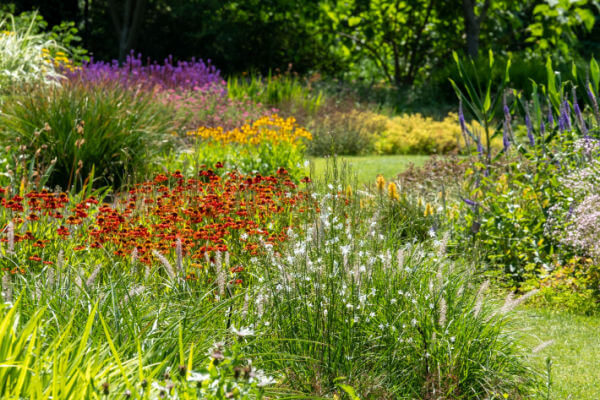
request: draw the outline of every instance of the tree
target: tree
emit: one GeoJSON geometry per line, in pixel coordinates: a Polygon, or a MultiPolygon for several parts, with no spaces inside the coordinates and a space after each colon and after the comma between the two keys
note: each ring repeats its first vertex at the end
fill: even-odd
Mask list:
{"type": "Polygon", "coordinates": [[[118,38],[118,56],[119,62],[123,62],[128,51],[133,48],[137,40],[139,34],[143,19],[144,12],[147,0],[125,0],[122,8],[118,6],[114,0],[109,0],[110,15],[118,38]]]}
{"type": "Polygon", "coordinates": [[[419,73],[428,68],[436,28],[436,6],[439,0],[414,0],[406,1],[378,0],[364,1],[356,0],[354,1],[337,1],[332,5],[324,3],[322,7],[338,35],[343,39],[339,44],[339,50],[349,56],[355,55],[368,58],[382,74],[387,81],[397,86],[412,84],[419,73]]]}
{"type": "Polygon", "coordinates": [[[490,0],[486,0],[482,3],[480,3],[476,0],[463,0],[462,2],[463,6],[466,41],[466,47],[467,53],[470,57],[475,58],[477,57],[479,48],[479,39],[482,21],[485,19],[490,5],[490,0]]]}

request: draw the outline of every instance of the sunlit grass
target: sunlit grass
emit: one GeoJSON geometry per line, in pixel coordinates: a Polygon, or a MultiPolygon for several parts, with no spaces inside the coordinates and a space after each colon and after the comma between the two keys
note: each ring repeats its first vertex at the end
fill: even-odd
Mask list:
{"type": "MultiPolygon", "coordinates": [[[[378,174],[382,174],[387,180],[393,179],[408,168],[411,163],[417,166],[422,166],[430,156],[424,155],[389,155],[383,156],[371,155],[369,156],[345,156],[339,157],[339,161],[347,162],[352,171],[356,173],[359,183],[370,183],[374,182],[378,174]]],[[[314,167],[315,177],[323,176],[327,163],[327,158],[318,157],[310,160],[314,167]]]]}
{"type": "Polygon", "coordinates": [[[524,327],[533,346],[553,339],[553,344],[542,350],[532,358],[533,365],[542,372],[546,369],[546,360],[549,356],[552,361],[550,399],[600,399],[600,370],[597,363],[600,358],[600,318],[574,315],[567,312],[556,312],[546,309],[529,309],[524,312],[524,327]]]}

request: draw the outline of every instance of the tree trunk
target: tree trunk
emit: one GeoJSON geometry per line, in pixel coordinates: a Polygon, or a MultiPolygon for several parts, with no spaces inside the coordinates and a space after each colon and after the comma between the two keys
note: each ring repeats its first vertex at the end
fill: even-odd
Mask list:
{"type": "Polygon", "coordinates": [[[490,0],[485,0],[485,1],[481,8],[480,14],[476,15],[477,0],[462,0],[465,23],[466,46],[467,54],[472,58],[476,58],[478,54],[479,44],[479,37],[481,28],[481,24],[485,17],[490,4],[490,0]]]}
{"type": "Polygon", "coordinates": [[[126,0],[122,10],[119,9],[114,0],[109,0],[109,5],[111,17],[114,25],[118,40],[118,55],[119,63],[123,63],[128,51],[135,46],[141,25],[143,15],[145,6],[147,0],[126,0]],[[122,18],[119,17],[119,10],[122,11],[122,18]]]}

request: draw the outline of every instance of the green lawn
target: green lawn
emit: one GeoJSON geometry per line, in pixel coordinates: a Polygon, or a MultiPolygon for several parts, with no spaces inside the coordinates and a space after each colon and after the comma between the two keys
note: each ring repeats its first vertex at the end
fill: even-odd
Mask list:
{"type": "MultiPolygon", "coordinates": [[[[378,174],[382,174],[387,180],[395,178],[398,174],[402,172],[412,163],[418,166],[423,165],[430,156],[422,155],[394,155],[378,156],[375,155],[371,156],[346,156],[338,157],[338,160],[345,162],[351,167],[352,172],[357,174],[358,183],[369,183],[374,182],[378,174]]],[[[327,165],[328,158],[314,158],[310,160],[314,166],[315,176],[319,177],[323,175],[327,165]]]]}
{"type": "Polygon", "coordinates": [[[531,345],[535,346],[549,340],[554,340],[553,344],[532,357],[532,362],[541,372],[546,370],[546,358],[550,357],[552,361],[552,375],[551,399],[571,399],[575,400],[600,399],[600,318],[579,316],[563,312],[554,312],[550,310],[536,309],[529,309],[524,312],[525,328],[531,341],[531,345]]]}

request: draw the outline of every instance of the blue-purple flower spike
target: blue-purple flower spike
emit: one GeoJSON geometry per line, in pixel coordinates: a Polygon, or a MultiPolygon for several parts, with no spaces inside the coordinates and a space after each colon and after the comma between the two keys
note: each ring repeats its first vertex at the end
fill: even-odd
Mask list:
{"type": "Polygon", "coordinates": [[[571,131],[572,127],[570,115],[570,108],[569,104],[567,100],[564,100],[562,104],[561,111],[561,116],[563,120],[564,126],[566,130],[571,131]]]}
{"type": "Polygon", "coordinates": [[[460,127],[461,125],[461,130],[463,131],[463,135],[467,133],[467,130],[464,116],[462,104],[462,100],[459,100],[459,112],[458,112],[460,127]]]}
{"type": "Polygon", "coordinates": [[[588,129],[578,104],[577,102],[574,102],[574,109],[577,120],[579,125],[582,132],[587,139],[588,136],[588,129]]]}
{"type": "Polygon", "coordinates": [[[540,124],[540,135],[543,139],[543,137],[545,133],[545,125],[543,121],[541,121],[540,124]]]}
{"type": "Polygon", "coordinates": [[[535,145],[535,140],[533,134],[533,129],[530,117],[527,111],[525,118],[525,121],[527,129],[527,136],[529,140],[530,145],[533,146],[535,145]]]}
{"type": "Polygon", "coordinates": [[[552,108],[549,103],[548,108],[548,127],[549,129],[553,129],[554,125],[554,119],[552,111],[552,108]]]}

